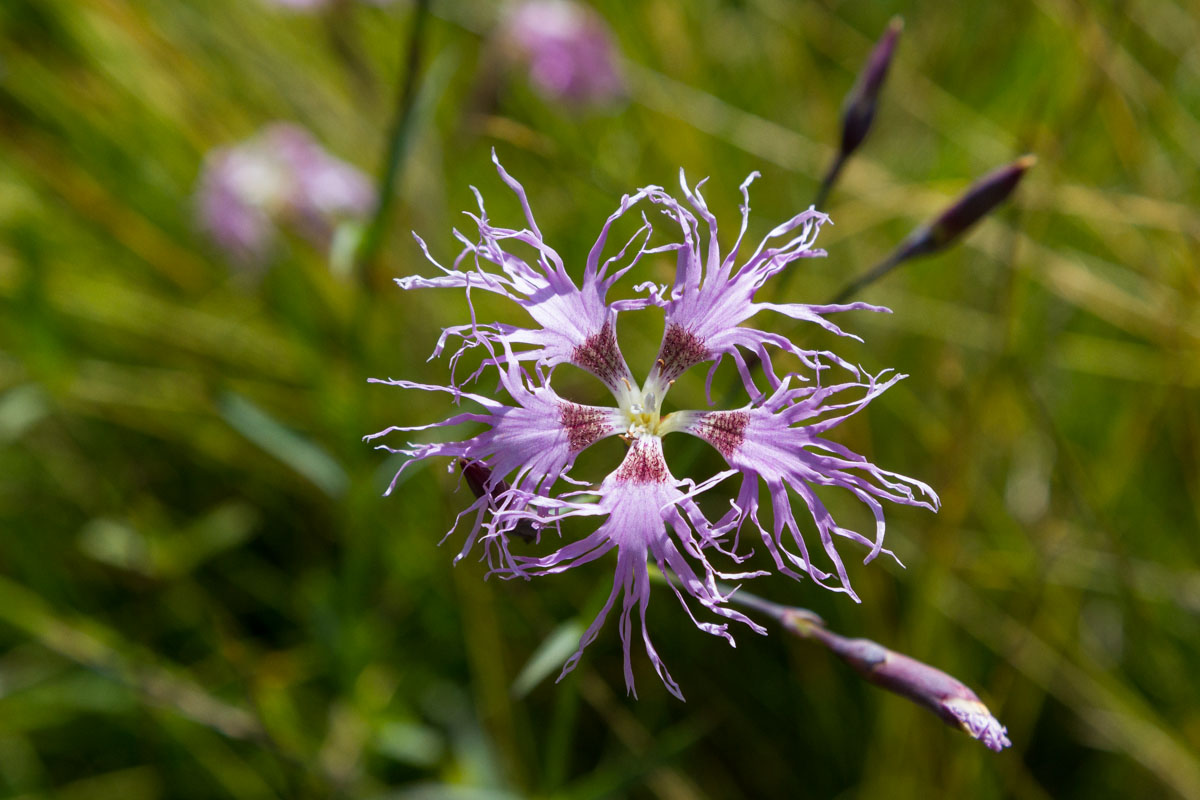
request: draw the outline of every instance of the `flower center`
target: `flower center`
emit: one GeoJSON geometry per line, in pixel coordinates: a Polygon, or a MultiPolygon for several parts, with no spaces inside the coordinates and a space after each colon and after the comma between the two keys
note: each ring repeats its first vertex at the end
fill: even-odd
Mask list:
{"type": "Polygon", "coordinates": [[[653,392],[647,392],[637,401],[632,403],[626,412],[630,423],[626,434],[632,438],[658,435],[661,419],[660,414],[661,402],[653,392]]]}

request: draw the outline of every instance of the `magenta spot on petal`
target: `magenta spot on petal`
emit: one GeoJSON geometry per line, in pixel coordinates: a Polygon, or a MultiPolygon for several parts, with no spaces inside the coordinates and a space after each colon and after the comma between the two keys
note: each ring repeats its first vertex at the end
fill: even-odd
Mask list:
{"type": "Polygon", "coordinates": [[[602,329],[575,348],[572,354],[572,362],[595,375],[610,386],[617,386],[626,372],[613,327],[611,323],[606,323],[602,329]]]}
{"type": "Polygon", "coordinates": [[[709,442],[724,456],[728,459],[744,441],[746,428],[751,415],[745,411],[706,412],[699,425],[696,433],[709,442]]]}
{"type": "Polygon", "coordinates": [[[702,339],[678,324],[671,324],[665,332],[658,359],[659,373],[665,381],[673,380],[689,368],[708,359],[710,354],[702,339]]]}
{"type": "Polygon", "coordinates": [[[578,453],[605,436],[610,430],[607,424],[608,414],[602,409],[592,408],[564,402],[560,404],[560,421],[567,433],[569,452],[578,453]]]}
{"type": "Polygon", "coordinates": [[[622,463],[615,474],[616,479],[624,482],[638,484],[667,482],[671,477],[664,459],[661,447],[657,440],[644,438],[635,440],[622,463]]]}

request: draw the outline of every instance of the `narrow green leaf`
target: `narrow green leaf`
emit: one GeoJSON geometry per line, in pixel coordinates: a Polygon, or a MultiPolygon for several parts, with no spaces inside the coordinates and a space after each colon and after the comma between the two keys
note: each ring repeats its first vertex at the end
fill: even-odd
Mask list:
{"type": "Polygon", "coordinates": [[[348,487],[348,477],[342,466],[321,447],[285,426],[250,401],[230,391],[218,400],[218,408],[223,419],[242,435],[310,481],[330,496],[340,496],[348,487]]]}
{"type": "Polygon", "coordinates": [[[522,698],[552,673],[557,671],[578,646],[584,627],[573,619],[559,626],[539,645],[514,681],[511,692],[515,698],[522,698]]]}

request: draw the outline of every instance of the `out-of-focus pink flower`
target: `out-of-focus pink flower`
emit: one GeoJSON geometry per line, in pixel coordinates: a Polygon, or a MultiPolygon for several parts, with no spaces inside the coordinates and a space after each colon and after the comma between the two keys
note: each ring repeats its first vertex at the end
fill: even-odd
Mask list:
{"type": "Polygon", "coordinates": [[[330,0],[267,0],[268,3],[286,8],[300,10],[314,10],[329,5],[330,0]]]}
{"type": "MultiPolygon", "coordinates": [[[[333,5],[339,0],[265,0],[266,3],[299,11],[312,11],[319,10],[333,5]]],[[[380,6],[391,4],[395,0],[361,0],[370,4],[380,6]]]]}
{"type": "Polygon", "coordinates": [[[290,228],[319,246],[326,246],[338,220],[360,218],[370,213],[376,202],[374,189],[366,176],[355,167],[330,155],[307,131],[293,124],[274,123],[249,140],[210,152],[203,167],[197,194],[197,211],[200,224],[222,250],[243,263],[261,262],[270,252],[279,225],[290,228]]]}
{"type": "Polygon", "coordinates": [[[527,65],[531,82],[547,98],[573,105],[597,105],[619,100],[625,93],[625,84],[618,66],[619,58],[610,28],[591,7],[568,0],[527,0],[512,7],[502,24],[501,36],[504,45],[511,49],[513,56],[527,65]]]}

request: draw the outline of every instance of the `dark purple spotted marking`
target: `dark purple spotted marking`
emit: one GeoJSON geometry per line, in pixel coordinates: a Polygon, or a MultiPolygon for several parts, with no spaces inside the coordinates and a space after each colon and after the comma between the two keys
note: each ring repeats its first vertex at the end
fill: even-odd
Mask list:
{"type": "Polygon", "coordinates": [[[610,321],[598,332],[587,339],[583,344],[576,346],[572,354],[572,362],[595,375],[611,387],[619,386],[622,378],[626,377],[627,369],[619,349],[613,326],[610,321]]]}
{"type": "Polygon", "coordinates": [[[636,484],[655,483],[665,483],[671,478],[659,443],[657,439],[641,438],[634,441],[624,460],[615,474],[615,480],[636,484]]]}
{"type": "Polygon", "coordinates": [[[666,329],[658,358],[657,368],[663,380],[670,381],[675,379],[690,367],[708,360],[710,353],[701,338],[678,324],[672,324],[666,329]]]}
{"type": "Polygon", "coordinates": [[[560,404],[560,421],[566,431],[569,451],[573,454],[580,452],[613,431],[608,423],[609,415],[606,410],[564,402],[560,404]]]}
{"type": "Polygon", "coordinates": [[[750,416],[746,411],[705,412],[695,432],[709,442],[728,460],[745,440],[745,430],[749,422],[750,416]]]}

